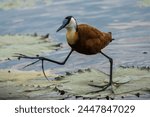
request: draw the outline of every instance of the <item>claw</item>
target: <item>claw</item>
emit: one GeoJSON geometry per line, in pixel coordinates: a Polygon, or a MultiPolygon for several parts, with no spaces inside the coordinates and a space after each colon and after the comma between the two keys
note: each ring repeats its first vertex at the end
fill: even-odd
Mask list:
{"type": "Polygon", "coordinates": [[[90,86],[99,88],[103,88],[107,86],[109,84],[106,85],[102,85],[102,86],[91,84],[87,84],[90,86]]]}
{"type": "Polygon", "coordinates": [[[17,56],[23,56],[21,57],[25,56],[28,57],[26,55],[18,53],[13,53],[17,55],[15,56],[19,55],[17,56]]]}
{"type": "Polygon", "coordinates": [[[47,78],[44,68],[44,61],[42,59],[42,70],[45,77],[49,82],[48,76],[47,78]]]}
{"type": "Polygon", "coordinates": [[[23,67],[23,69],[36,63],[40,61],[41,60],[37,60],[37,61],[31,63],[23,67]]]}
{"type": "Polygon", "coordinates": [[[46,75],[44,68],[44,60],[43,59],[38,56],[40,55],[38,55],[35,57],[26,56],[26,55],[18,53],[13,53],[16,55],[12,57],[18,57],[19,61],[21,58],[32,59],[38,59],[38,60],[27,65],[23,67],[23,69],[36,63],[40,61],[42,61],[42,71],[44,75],[45,78],[49,81],[48,77],[46,75]]]}
{"type": "Polygon", "coordinates": [[[39,56],[35,57],[32,57],[21,54],[17,53],[15,53],[19,56],[15,56],[19,58],[18,59],[22,58],[33,59],[38,59],[38,60],[27,65],[23,67],[23,69],[36,63],[40,61],[42,61],[42,70],[45,78],[49,81],[48,77],[46,75],[44,68],[44,63],[43,59],[40,59],[39,56]]]}
{"type": "Polygon", "coordinates": [[[12,57],[17,57],[19,61],[21,58],[27,58],[29,57],[23,54],[17,53],[13,53],[16,55],[12,57]]]}
{"type": "Polygon", "coordinates": [[[108,83],[109,84],[101,86],[89,84],[91,86],[95,87],[102,88],[102,89],[90,92],[86,93],[88,94],[93,93],[97,93],[103,91],[109,87],[111,86],[111,90],[113,94],[114,92],[112,88],[112,84],[108,83]]]}

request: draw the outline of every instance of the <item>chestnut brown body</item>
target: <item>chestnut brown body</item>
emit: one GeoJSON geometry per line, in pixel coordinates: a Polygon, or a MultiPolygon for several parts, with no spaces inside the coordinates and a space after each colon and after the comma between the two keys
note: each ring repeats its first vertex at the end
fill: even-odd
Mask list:
{"type": "Polygon", "coordinates": [[[78,24],[76,31],[74,32],[68,30],[66,36],[68,44],[70,45],[72,49],[80,53],[88,55],[95,54],[99,53],[101,50],[102,49],[108,45],[112,40],[112,37],[110,32],[106,33],[105,32],[101,32],[101,31],[93,27],[86,24],[80,24],[79,26],[78,24]]]}

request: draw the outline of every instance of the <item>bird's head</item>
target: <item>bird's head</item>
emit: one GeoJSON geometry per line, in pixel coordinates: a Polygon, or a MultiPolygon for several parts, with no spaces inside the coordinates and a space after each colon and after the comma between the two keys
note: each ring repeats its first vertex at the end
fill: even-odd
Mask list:
{"type": "Polygon", "coordinates": [[[56,32],[60,31],[61,29],[66,28],[67,30],[71,29],[69,30],[74,29],[76,30],[77,26],[77,24],[76,19],[72,16],[69,16],[65,17],[65,19],[63,21],[62,25],[58,28],[56,32]]]}

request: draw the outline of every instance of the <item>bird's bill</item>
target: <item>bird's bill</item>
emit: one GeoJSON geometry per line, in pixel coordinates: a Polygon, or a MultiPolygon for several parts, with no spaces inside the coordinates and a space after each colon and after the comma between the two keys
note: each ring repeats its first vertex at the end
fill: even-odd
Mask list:
{"type": "Polygon", "coordinates": [[[65,26],[69,23],[68,20],[69,19],[65,19],[63,22],[63,24],[58,28],[56,32],[60,31],[61,29],[65,28],[65,26]]]}
{"type": "Polygon", "coordinates": [[[64,24],[62,25],[58,28],[56,32],[57,32],[64,28],[66,26],[64,24]]]}

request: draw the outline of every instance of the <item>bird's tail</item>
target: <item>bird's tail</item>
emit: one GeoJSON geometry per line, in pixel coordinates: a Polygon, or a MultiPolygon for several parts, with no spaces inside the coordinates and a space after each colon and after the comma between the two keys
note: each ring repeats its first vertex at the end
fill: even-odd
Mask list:
{"type": "Polygon", "coordinates": [[[108,32],[111,38],[111,42],[112,41],[116,39],[112,38],[112,32],[108,32]]]}

